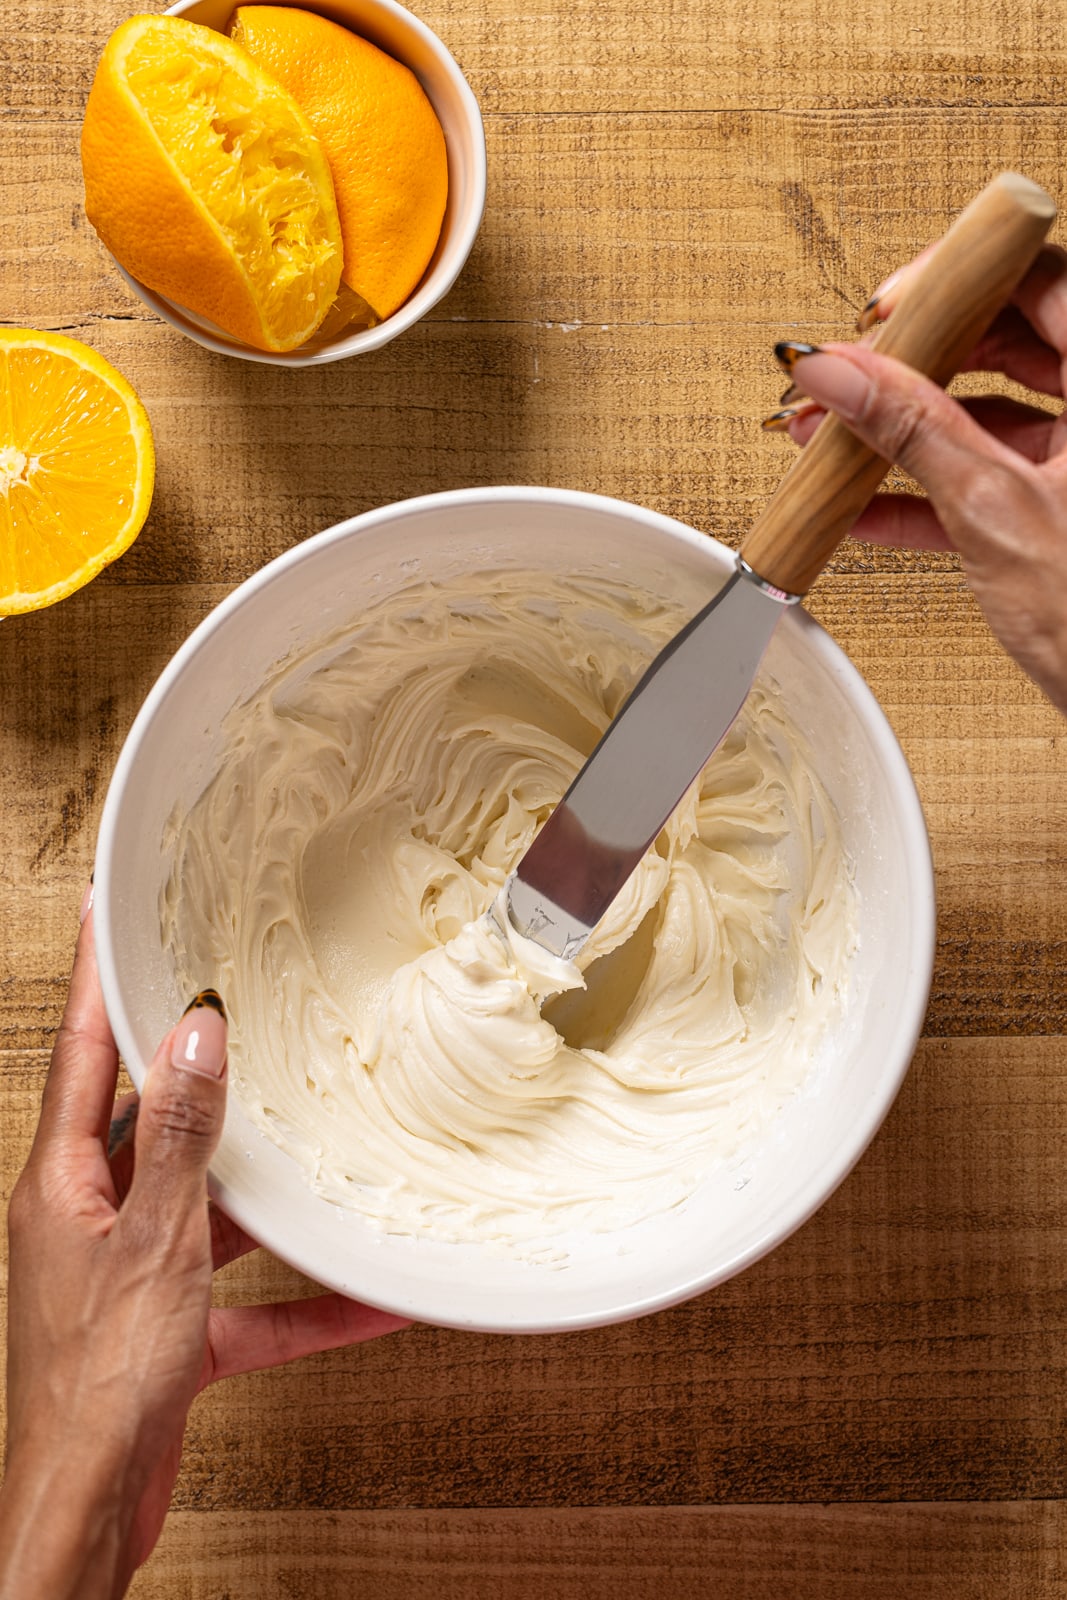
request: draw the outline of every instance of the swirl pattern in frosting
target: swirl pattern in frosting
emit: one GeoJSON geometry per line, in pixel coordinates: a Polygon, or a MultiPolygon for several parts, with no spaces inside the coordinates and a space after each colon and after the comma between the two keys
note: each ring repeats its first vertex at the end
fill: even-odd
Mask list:
{"type": "Polygon", "coordinates": [[[855,897],[834,811],[772,687],[760,687],[582,953],[579,970],[500,930],[487,915],[506,879],[653,654],[685,618],[609,581],[506,572],[418,585],[375,608],[359,625],[280,666],[258,694],[229,715],[225,755],[213,780],[188,814],[174,817],[165,843],[173,861],[161,903],[162,934],[188,992],[209,983],[222,990],[231,1014],[231,1085],[251,1120],[295,1157],[319,1192],[397,1232],[522,1248],[567,1232],[618,1229],[683,1202],[714,1167],[749,1142],[803,1082],[842,1005],[855,929],[855,897]]]}

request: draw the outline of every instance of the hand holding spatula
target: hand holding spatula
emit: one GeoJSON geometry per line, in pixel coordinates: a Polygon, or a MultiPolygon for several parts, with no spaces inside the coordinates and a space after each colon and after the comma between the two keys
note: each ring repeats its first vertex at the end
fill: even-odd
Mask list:
{"type": "MultiPolygon", "coordinates": [[[[558,956],[573,959],[728,730],[744,700],[783,608],[801,599],[876,491],[889,464],[834,416],[826,418],[742,543],[737,570],[717,596],[657,655],[507,883],[507,909],[513,928],[558,956]]],[[[873,342],[875,348],[945,385],[1036,258],[1057,208],[1041,187],[1016,173],[1001,174],[969,205],[902,294],[891,319],[881,326],[873,342]]]]}

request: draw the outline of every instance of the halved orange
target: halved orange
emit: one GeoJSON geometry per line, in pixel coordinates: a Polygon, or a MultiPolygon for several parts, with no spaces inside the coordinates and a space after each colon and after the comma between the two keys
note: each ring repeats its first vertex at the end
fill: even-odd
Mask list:
{"type": "Polygon", "coordinates": [[[108,249],[133,277],[256,348],[282,352],[301,345],[322,322],[338,290],[343,246],[328,159],[302,111],[285,89],[226,37],[206,27],[170,16],[136,16],[116,29],[104,50],[87,103],[81,145],[87,215],[108,249]]]}
{"type": "Polygon", "coordinates": [[[443,130],[425,91],[410,69],[352,31],[316,13],[292,7],[256,4],[237,8],[229,25],[230,36],[285,87],[306,115],[329,160],[337,200],[344,250],[343,281],[383,320],[397,310],[415,289],[431,258],[440,234],[448,192],[447,152],[443,130]]]}
{"type": "Polygon", "coordinates": [[[0,616],[42,608],[73,593],[129,547],[144,523],[152,497],[155,457],[148,415],[129,384],[97,351],[57,333],[0,328],[0,616]]]}

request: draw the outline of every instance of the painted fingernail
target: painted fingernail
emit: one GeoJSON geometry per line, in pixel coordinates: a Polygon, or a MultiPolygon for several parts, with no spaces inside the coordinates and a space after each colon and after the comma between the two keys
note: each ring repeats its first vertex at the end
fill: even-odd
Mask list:
{"type": "Polygon", "coordinates": [[[784,431],[788,429],[789,424],[799,413],[799,407],[788,407],[775,412],[762,419],[761,428],[765,431],[784,431]]]}
{"type": "Polygon", "coordinates": [[[809,356],[819,351],[820,346],[799,341],[785,340],[775,344],[774,353],[776,360],[792,379],[795,364],[800,358],[809,356]]]}
{"type": "Polygon", "coordinates": [[[91,876],[83,894],[80,910],[79,918],[80,924],[83,924],[92,906],[94,897],[94,888],[93,877],[91,876]]]}
{"type": "Polygon", "coordinates": [[[805,396],[801,403],[778,410],[761,420],[761,427],[766,431],[784,431],[788,429],[790,423],[796,418],[812,414],[822,409],[816,404],[812,402],[805,396]]]}
{"type": "Polygon", "coordinates": [[[864,333],[878,321],[877,308],[886,294],[898,280],[900,273],[899,269],[887,277],[876,289],[859,314],[856,324],[857,332],[864,333]]]}
{"type": "Polygon", "coordinates": [[[206,990],[197,996],[187,1009],[174,1032],[170,1049],[170,1060],[174,1067],[214,1078],[221,1077],[226,1063],[227,1047],[227,1027],[221,999],[214,990],[206,990]]]}
{"type": "Polygon", "coordinates": [[[225,1020],[227,1016],[223,1000],[218,992],[212,988],[207,988],[197,993],[197,994],[185,1009],[183,1016],[197,1008],[206,1007],[213,1009],[225,1020]]]}
{"type": "Polygon", "coordinates": [[[881,299],[881,295],[874,295],[864,306],[857,317],[855,325],[856,331],[860,334],[864,333],[878,321],[877,308],[881,299]]]}
{"type": "Polygon", "coordinates": [[[796,383],[791,383],[781,395],[779,401],[779,405],[783,407],[788,406],[804,396],[796,383]]]}
{"type": "Polygon", "coordinates": [[[813,401],[839,415],[846,420],[852,420],[862,413],[870,388],[870,380],[864,371],[847,358],[834,353],[819,351],[804,358],[803,374],[805,387],[813,401]]]}

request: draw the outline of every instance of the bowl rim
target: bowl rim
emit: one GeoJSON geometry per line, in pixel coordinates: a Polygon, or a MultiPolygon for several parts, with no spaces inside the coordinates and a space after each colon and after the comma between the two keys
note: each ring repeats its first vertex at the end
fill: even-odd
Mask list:
{"type": "MultiPolygon", "coordinates": [[[[403,305],[371,329],[363,330],[313,352],[302,348],[284,352],[260,351],[233,339],[163,295],[140,282],[112,255],[111,259],[130,290],[165,322],[203,347],[223,355],[276,367],[303,368],[323,365],[379,349],[420,321],[453,287],[468,260],[484,216],[487,188],[487,159],[484,126],[478,102],[454,56],[435,32],[397,0],[368,0],[372,8],[389,14],[411,33],[417,35],[438,60],[456,92],[470,136],[472,158],[469,175],[472,201],[454,239],[454,263],[439,274],[441,263],[425,276],[403,305]]],[[[184,17],[202,0],[177,0],[161,15],[184,17]]],[[[290,0],[303,9],[315,11],[319,8],[306,0],[290,0]]]]}
{"type": "MultiPolygon", "coordinates": [[[[907,1003],[897,1011],[864,1105],[831,1164],[824,1164],[796,1189],[787,1215],[765,1227],[751,1243],[707,1270],[692,1272],[669,1290],[635,1295],[622,1292],[597,1310],[560,1313],[535,1321],[503,1314],[493,1319],[460,1318],[435,1290],[380,1298],[360,1288],[358,1298],[368,1305],[418,1321],[470,1331],[527,1334],[561,1332],[615,1324],[669,1308],[717,1286],[762,1258],[800,1229],[843,1183],[880,1129],[901,1088],[921,1035],[931,986],[936,942],[935,880],[929,834],[914,778],[888,718],[861,674],[834,639],[802,606],[789,609],[815,652],[856,701],[867,733],[894,789],[914,879],[910,955],[917,977],[907,1003]]],[[[110,891],[112,863],[119,850],[117,824],[123,794],[147,729],[186,667],[205,642],[260,593],[327,546],[427,510],[453,511],[480,504],[538,504],[565,510],[609,511],[705,550],[710,545],[732,560],[735,553],[718,541],[669,516],[613,497],[555,487],[507,485],[448,490],[394,502],[353,516],[291,547],[236,586],[195,628],[169,660],[145,698],[124,741],[106,795],[96,842],[94,927],[101,985],[108,1016],[124,1061],[141,1060],[121,987],[111,930],[110,891]]],[[[298,1258],[270,1222],[245,1205],[244,1196],[208,1172],[209,1194],[220,1208],[281,1261],[330,1288],[352,1295],[337,1278],[298,1258]]]]}

